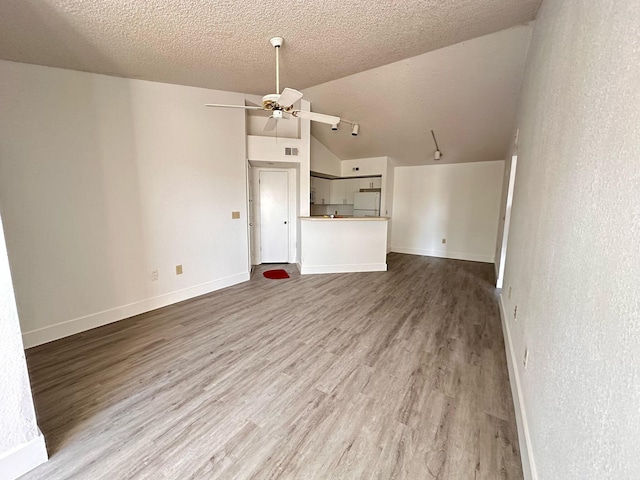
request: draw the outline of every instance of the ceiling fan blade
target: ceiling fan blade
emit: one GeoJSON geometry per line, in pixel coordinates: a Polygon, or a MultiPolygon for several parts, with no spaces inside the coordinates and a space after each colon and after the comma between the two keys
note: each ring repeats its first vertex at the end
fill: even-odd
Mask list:
{"type": "Polygon", "coordinates": [[[273,117],[270,117],[267,121],[263,129],[264,132],[273,131],[276,127],[277,123],[277,119],[273,117]]]}
{"type": "Polygon", "coordinates": [[[340,121],[340,117],[318,113],[298,110],[295,110],[291,112],[295,117],[301,118],[308,119],[313,121],[320,122],[332,125],[338,124],[340,121]]]}
{"type": "Polygon", "coordinates": [[[253,106],[232,105],[218,104],[205,104],[205,106],[210,107],[217,107],[232,108],[236,108],[250,110],[264,110],[263,107],[253,106]]]}
{"type": "Polygon", "coordinates": [[[278,99],[278,104],[285,108],[291,106],[303,97],[303,93],[291,88],[285,88],[280,96],[279,101],[278,99]]]}

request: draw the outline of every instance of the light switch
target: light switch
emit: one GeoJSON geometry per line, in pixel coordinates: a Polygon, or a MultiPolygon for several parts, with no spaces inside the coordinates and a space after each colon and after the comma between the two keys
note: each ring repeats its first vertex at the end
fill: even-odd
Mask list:
{"type": "Polygon", "coordinates": [[[183,269],[182,265],[176,265],[176,275],[179,275],[183,274],[183,269]]]}
{"type": "Polygon", "coordinates": [[[234,211],[232,213],[232,219],[240,219],[240,212],[234,211]]]}

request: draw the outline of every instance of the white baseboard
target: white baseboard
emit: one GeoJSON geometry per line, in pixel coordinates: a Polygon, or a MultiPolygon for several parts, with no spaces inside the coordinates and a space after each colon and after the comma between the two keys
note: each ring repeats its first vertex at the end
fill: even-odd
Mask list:
{"type": "Polygon", "coordinates": [[[387,263],[377,263],[375,264],[352,264],[330,265],[322,265],[306,266],[302,265],[300,268],[301,275],[310,274],[345,273],[364,272],[387,271],[387,263]]]}
{"type": "Polygon", "coordinates": [[[400,253],[434,257],[464,260],[488,263],[494,263],[495,259],[493,255],[483,255],[459,252],[413,248],[407,247],[401,247],[391,246],[391,252],[400,253]]]}
{"type": "Polygon", "coordinates": [[[14,480],[32,470],[49,459],[47,453],[44,437],[38,429],[38,436],[26,443],[19,446],[0,456],[0,478],[3,480],[14,480]]]}
{"type": "Polygon", "coordinates": [[[101,326],[179,302],[205,294],[249,280],[250,276],[248,272],[242,273],[151,298],[70,320],[23,333],[24,348],[29,348],[101,326]]]}
{"type": "Polygon", "coordinates": [[[519,375],[519,371],[517,367],[517,356],[514,350],[508,321],[502,295],[500,293],[499,300],[500,313],[505,344],[508,369],[515,412],[523,472],[525,480],[538,480],[537,472],[532,451],[530,436],[519,375]]]}

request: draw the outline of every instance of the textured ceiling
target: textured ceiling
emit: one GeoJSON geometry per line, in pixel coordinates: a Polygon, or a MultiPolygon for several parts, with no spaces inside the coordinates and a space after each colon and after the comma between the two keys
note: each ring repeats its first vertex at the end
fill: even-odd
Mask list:
{"type": "Polygon", "coordinates": [[[343,125],[334,133],[328,125],[312,122],[312,134],[339,157],[345,159],[390,156],[400,165],[432,164],[435,148],[430,130],[435,131],[439,146],[444,155],[438,163],[453,163],[504,159],[513,130],[519,92],[532,30],[532,25],[522,25],[326,83],[303,90],[306,99],[312,102],[312,110],[339,116],[358,122],[361,126],[358,138],[350,136],[350,125],[343,125]]]}
{"type": "Polygon", "coordinates": [[[282,85],[301,89],[333,80],[527,22],[533,19],[542,0],[404,0],[400,1],[342,0],[307,1],[159,0],[134,1],[130,0],[1,0],[0,5],[0,58],[10,60],[120,76],[249,93],[271,93],[274,89],[273,51],[267,40],[276,34],[286,38],[282,53],[282,85]]]}

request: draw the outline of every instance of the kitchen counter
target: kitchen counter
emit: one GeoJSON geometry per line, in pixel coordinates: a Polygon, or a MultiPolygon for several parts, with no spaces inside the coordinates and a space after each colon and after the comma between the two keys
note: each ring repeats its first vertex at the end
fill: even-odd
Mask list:
{"type": "Polygon", "coordinates": [[[301,274],[339,273],[356,272],[387,271],[386,261],[388,217],[349,217],[341,218],[319,217],[299,217],[301,226],[301,262],[299,266],[301,274]]]}
{"type": "Polygon", "coordinates": [[[311,221],[388,221],[390,217],[377,217],[373,216],[361,217],[352,217],[340,216],[336,217],[318,216],[310,216],[308,217],[298,217],[302,220],[311,221]]]}

